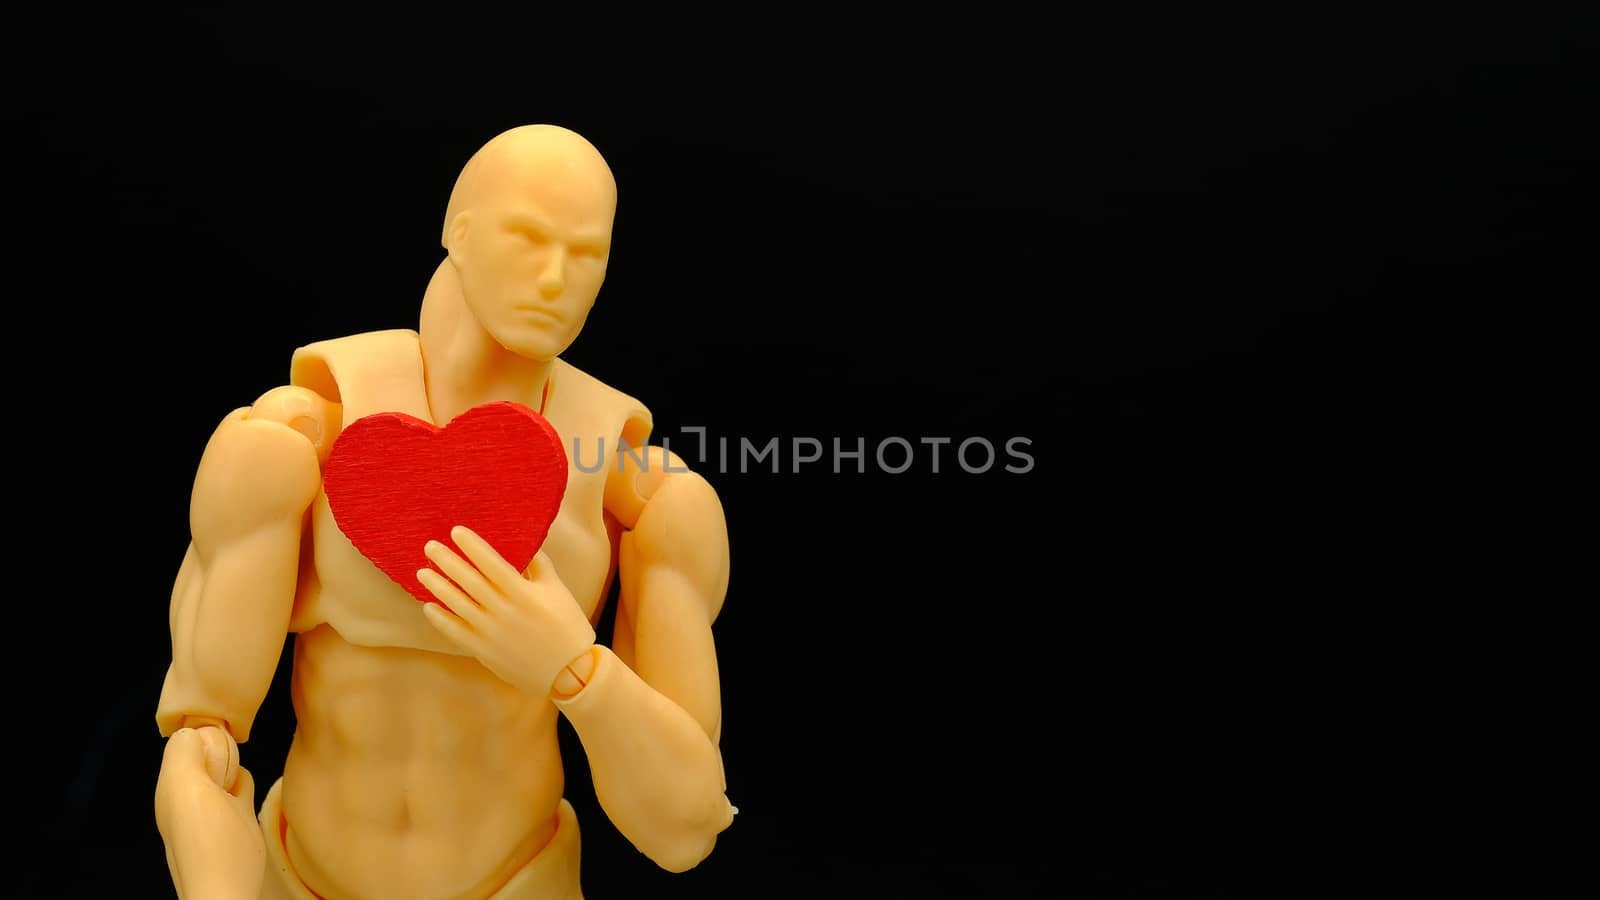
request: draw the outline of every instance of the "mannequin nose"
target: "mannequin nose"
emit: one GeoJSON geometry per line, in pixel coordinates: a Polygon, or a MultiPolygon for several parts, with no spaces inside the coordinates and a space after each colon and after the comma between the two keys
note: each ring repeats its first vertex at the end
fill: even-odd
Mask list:
{"type": "Polygon", "coordinates": [[[549,263],[545,266],[538,279],[538,287],[542,295],[547,299],[553,298],[561,293],[564,286],[563,271],[563,261],[565,254],[558,248],[552,248],[555,250],[549,263]]]}

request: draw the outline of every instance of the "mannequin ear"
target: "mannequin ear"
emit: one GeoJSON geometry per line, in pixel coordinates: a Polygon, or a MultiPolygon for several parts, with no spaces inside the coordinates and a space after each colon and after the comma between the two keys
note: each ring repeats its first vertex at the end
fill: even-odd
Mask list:
{"type": "Polygon", "coordinates": [[[465,246],[467,234],[470,226],[470,211],[460,211],[450,223],[446,232],[447,240],[446,248],[452,264],[459,269],[465,265],[465,246]]]}

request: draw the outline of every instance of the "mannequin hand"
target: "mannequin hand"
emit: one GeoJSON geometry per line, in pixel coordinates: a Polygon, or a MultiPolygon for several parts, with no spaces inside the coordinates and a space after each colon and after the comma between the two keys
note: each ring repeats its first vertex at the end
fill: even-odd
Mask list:
{"type": "Polygon", "coordinates": [[[585,654],[595,641],[595,632],[573,595],[561,581],[547,555],[538,553],[525,578],[482,538],[463,526],[456,526],[449,536],[466,555],[465,559],[436,540],[425,545],[425,554],[438,570],[420,569],[418,579],[440,602],[425,604],[424,615],[437,630],[509,684],[536,696],[548,696],[556,679],[569,663],[585,654]]]}
{"type": "Polygon", "coordinates": [[[265,844],[256,815],[253,777],[238,764],[237,746],[226,729],[214,726],[178,729],[168,740],[157,783],[155,809],[158,828],[164,841],[172,880],[180,898],[217,898],[221,900],[255,900],[260,893],[266,862],[265,844]]]}

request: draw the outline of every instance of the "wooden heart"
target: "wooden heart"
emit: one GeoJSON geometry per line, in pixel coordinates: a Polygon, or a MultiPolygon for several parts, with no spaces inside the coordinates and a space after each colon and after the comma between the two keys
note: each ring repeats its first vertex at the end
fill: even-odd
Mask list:
{"type": "Polygon", "coordinates": [[[496,402],[469,409],[443,427],[399,412],[366,416],[345,427],[333,446],[324,469],[324,490],[337,526],[369,561],[422,602],[437,602],[415,577],[418,570],[430,565],[422,550],[428,540],[437,540],[457,550],[449,535],[453,526],[464,525],[480,535],[519,571],[525,569],[541,546],[559,510],[568,477],[568,461],[558,433],[544,417],[528,407],[512,402],[496,402]]]}

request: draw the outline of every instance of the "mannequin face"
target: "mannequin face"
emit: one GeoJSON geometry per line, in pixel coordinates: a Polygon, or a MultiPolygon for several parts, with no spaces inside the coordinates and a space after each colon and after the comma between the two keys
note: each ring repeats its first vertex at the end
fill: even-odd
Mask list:
{"type": "Polygon", "coordinates": [[[536,144],[525,148],[514,148],[485,175],[476,192],[481,201],[457,214],[448,229],[450,255],[459,273],[465,302],[481,326],[503,347],[527,358],[548,361],[563,352],[577,337],[596,299],[606,272],[615,206],[615,187],[602,161],[582,148],[536,144]]]}

